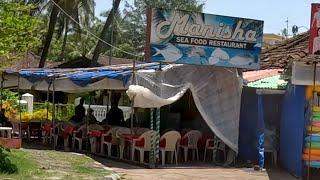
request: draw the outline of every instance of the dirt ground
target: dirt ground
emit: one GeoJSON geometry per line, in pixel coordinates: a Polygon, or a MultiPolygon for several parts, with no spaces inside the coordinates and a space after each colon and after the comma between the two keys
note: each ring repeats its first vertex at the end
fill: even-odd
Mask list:
{"type": "MultiPolygon", "coordinates": [[[[32,153],[33,157],[39,164],[41,168],[45,169],[50,176],[46,179],[103,179],[104,175],[98,173],[103,172],[106,173],[114,172],[119,175],[122,179],[135,180],[176,180],[205,179],[244,180],[296,180],[296,178],[277,168],[269,169],[261,172],[255,171],[251,168],[230,168],[216,167],[209,164],[199,163],[186,164],[175,166],[170,166],[154,169],[147,169],[142,167],[95,156],[91,158],[85,155],[71,152],[62,152],[50,150],[36,149],[29,148],[24,150],[32,153]],[[80,157],[85,158],[89,158],[88,168],[78,172],[74,170],[72,161],[80,157]],[[93,173],[90,171],[96,171],[97,173],[93,173]],[[104,170],[106,171],[99,171],[104,170]]],[[[83,162],[75,162],[79,164],[83,162]]]]}
{"type": "Polygon", "coordinates": [[[141,167],[128,164],[100,158],[98,161],[102,162],[102,164],[111,168],[122,177],[129,180],[181,180],[200,179],[213,180],[217,179],[230,180],[277,180],[295,180],[297,179],[283,171],[279,169],[267,169],[266,171],[260,172],[255,171],[251,168],[232,168],[214,167],[210,165],[206,165],[202,163],[195,163],[191,164],[181,165],[177,167],[168,167],[156,169],[146,169],[141,167]]]}
{"type": "Polygon", "coordinates": [[[74,153],[70,152],[61,152],[52,150],[22,149],[20,150],[24,151],[29,152],[34,160],[36,161],[39,166],[39,168],[45,171],[45,179],[62,180],[76,179],[75,180],[83,179],[87,180],[104,179],[105,176],[110,175],[111,171],[107,167],[102,164],[83,154],[74,153]]]}

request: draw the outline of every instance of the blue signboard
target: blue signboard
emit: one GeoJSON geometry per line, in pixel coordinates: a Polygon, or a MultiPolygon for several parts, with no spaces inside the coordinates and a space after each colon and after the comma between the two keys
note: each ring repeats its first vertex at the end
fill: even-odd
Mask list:
{"type": "Polygon", "coordinates": [[[181,11],[158,9],[151,9],[149,25],[150,45],[150,57],[153,62],[162,62],[186,64],[193,64],[210,65],[241,68],[258,69],[259,65],[261,51],[263,32],[263,21],[233,17],[181,11]]]}

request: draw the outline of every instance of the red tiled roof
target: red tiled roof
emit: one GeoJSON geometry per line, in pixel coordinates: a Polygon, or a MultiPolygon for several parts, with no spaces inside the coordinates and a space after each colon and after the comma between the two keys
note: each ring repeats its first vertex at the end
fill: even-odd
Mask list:
{"type": "Polygon", "coordinates": [[[275,76],[276,75],[280,75],[283,70],[284,69],[265,69],[267,70],[262,70],[252,71],[244,72],[243,74],[243,78],[249,82],[251,82],[255,81],[269,77],[275,76]]]}
{"type": "Polygon", "coordinates": [[[309,32],[305,32],[300,34],[286,40],[269,48],[263,50],[261,55],[261,59],[260,63],[261,69],[268,69],[283,68],[287,68],[293,60],[294,61],[302,61],[307,55],[308,57],[308,48],[309,32]]]}
{"type": "MultiPolygon", "coordinates": [[[[24,56],[19,59],[13,62],[15,63],[11,65],[5,68],[16,70],[25,69],[34,68],[38,68],[40,59],[40,57],[32,53],[28,53],[28,55],[24,56]]],[[[57,66],[62,63],[61,62],[57,62],[47,61],[45,64],[45,68],[52,68],[57,66]]]]}

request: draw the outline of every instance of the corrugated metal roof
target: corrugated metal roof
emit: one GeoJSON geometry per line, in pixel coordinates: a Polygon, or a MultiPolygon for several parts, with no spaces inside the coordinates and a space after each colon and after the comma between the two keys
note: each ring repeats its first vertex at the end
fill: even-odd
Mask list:
{"type": "Polygon", "coordinates": [[[281,79],[280,75],[276,75],[276,76],[269,77],[252,82],[248,83],[247,86],[250,87],[260,89],[285,89],[287,84],[287,82],[281,79]]]}

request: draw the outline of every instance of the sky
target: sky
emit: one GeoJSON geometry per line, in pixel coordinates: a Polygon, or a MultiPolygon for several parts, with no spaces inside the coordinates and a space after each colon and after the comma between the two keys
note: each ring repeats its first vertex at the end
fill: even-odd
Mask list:
{"type": "MultiPolygon", "coordinates": [[[[204,13],[239,17],[262,20],[264,21],[264,33],[273,33],[277,34],[281,32],[281,30],[287,27],[286,21],[288,17],[289,34],[291,33],[291,29],[293,25],[297,25],[299,27],[299,32],[303,32],[309,29],[310,23],[310,15],[311,3],[320,3],[320,0],[317,1],[313,0],[206,0],[205,2],[204,13]]],[[[112,0],[95,0],[96,4],[96,16],[99,16],[100,13],[106,10],[111,8],[112,4],[112,0]]],[[[121,1],[120,8],[123,8],[125,0],[121,1]]],[[[129,4],[133,2],[133,0],[128,0],[129,4]]]]}

